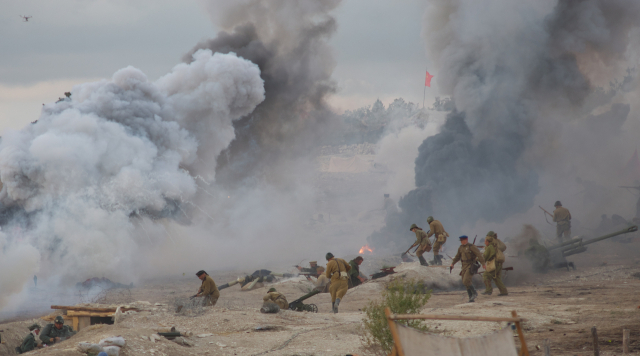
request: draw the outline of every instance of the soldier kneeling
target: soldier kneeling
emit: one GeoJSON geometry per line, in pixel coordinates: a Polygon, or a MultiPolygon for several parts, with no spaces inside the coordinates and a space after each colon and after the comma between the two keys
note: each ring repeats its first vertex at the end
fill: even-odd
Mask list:
{"type": "Polygon", "coordinates": [[[270,288],[267,293],[263,298],[263,302],[266,303],[270,303],[268,302],[274,303],[278,305],[280,309],[288,309],[289,305],[287,301],[285,296],[277,291],[275,288],[270,288]]]}

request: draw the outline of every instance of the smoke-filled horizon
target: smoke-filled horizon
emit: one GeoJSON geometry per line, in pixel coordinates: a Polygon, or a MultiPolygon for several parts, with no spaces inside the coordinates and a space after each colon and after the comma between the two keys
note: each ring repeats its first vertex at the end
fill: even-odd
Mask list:
{"type": "Polygon", "coordinates": [[[332,14],[341,1],[219,1],[202,2],[216,25],[223,29],[215,38],[200,41],[166,76],[150,82],[142,72],[130,66],[115,73],[111,79],[73,87],[70,98],[44,106],[38,122],[4,136],[0,142],[1,220],[0,246],[5,256],[0,265],[17,273],[0,276],[0,308],[37,274],[50,286],[66,286],[101,275],[125,284],[146,277],[208,269],[256,269],[313,259],[321,261],[327,251],[340,256],[354,254],[366,241],[394,252],[414,239],[408,228],[412,222],[425,228],[427,215],[435,215],[453,236],[446,248],[455,247],[455,234],[474,229],[495,229],[502,235],[517,233],[539,203],[549,208],[554,200],[562,200],[578,221],[629,210],[636,202],[615,185],[632,185],[633,175],[620,174],[620,162],[628,159],[640,128],[636,68],[640,58],[639,6],[631,1],[520,1],[492,0],[483,5],[470,1],[431,0],[423,22],[427,53],[441,93],[453,101],[437,101],[432,110],[398,99],[386,107],[378,100],[372,106],[336,115],[326,101],[337,90],[333,73],[335,62],[328,40],[339,25],[332,14]],[[382,198],[389,192],[400,210],[382,198]]]}
{"type": "Polygon", "coordinates": [[[423,32],[429,57],[436,65],[435,73],[441,93],[452,96],[455,106],[439,133],[426,139],[420,146],[415,168],[415,188],[399,201],[401,213],[387,217],[386,226],[368,238],[374,245],[391,247],[409,242],[413,238],[404,232],[411,223],[426,224],[426,217],[431,214],[443,222],[453,237],[478,224],[499,226],[508,219],[530,210],[542,190],[556,195],[551,199],[574,203],[574,196],[565,188],[587,178],[597,178],[599,185],[617,174],[607,170],[612,161],[592,163],[589,173],[581,169],[588,155],[616,157],[612,142],[623,137],[621,130],[629,115],[631,102],[624,98],[625,93],[636,90],[637,79],[620,70],[637,65],[637,29],[640,22],[640,4],[633,1],[500,1],[483,2],[432,0],[425,13],[423,32]],[[602,90],[591,82],[603,72],[615,73],[609,80],[624,83],[602,90]],[[593,141],[585,145],[584,139],[593,141]]]}

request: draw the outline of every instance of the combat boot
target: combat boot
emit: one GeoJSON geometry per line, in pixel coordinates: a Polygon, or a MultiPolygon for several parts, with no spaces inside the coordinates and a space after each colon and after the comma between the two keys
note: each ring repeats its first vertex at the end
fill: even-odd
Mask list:
{"type": "Polygon", "coordinates": [[[472,294],[472,301],[471,299],[472,303],[477,298],[478,294],[474,286],[473,285],[471,286],[470,287],[472,294]]]}
{"type": "Polygon", "coordinates": [[[428,266],[428,264],[424,257],[422,256],[417,257],[419,258],[420,264],[424,266],[428,266]]]}
{"type": "Polygon", "coordinates": [[[442,265],[443,263],[442,264],[443,257],[442,255],[438,255],[436,256],[437,260],[437,264],[439,265],[442,265]]]}
{"type": "Polygon", "coordinates": [[[470,288],[471,287],[467,287],[467,291],[469,299],[468,303],[474,302],[474,299],[473,294],[470,288]]]}
{"type": "Polygon", "coordinates": [[[334,313],[338,313],[338,309],[340,302],[340,298],[337,298],[335,302],[333,307],[333,311],[334,313]]]}

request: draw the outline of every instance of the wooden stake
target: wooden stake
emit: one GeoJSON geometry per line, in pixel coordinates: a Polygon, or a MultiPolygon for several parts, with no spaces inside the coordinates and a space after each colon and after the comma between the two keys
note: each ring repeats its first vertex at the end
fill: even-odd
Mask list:
{"type": "Polygon", "coordinates": [[[595,326],[591,328],[591,332],[593,340],[593,344],[594,356],[599,356],[600,354],[599,345],[598,341],[597,330],[595,326]]]}
{"type": "Polygon", "coordinates": [[[385,309],[385,313],[389,326],[394,341],[394,345],[395,355],[400,356],[404,356],[404,354],[397,331],[395,322],[391,319],[391,313],[390,308],[386,307],[385,309]]]}
{"type": "Polygon", "coordinates": [[[630,333],[630,329],[623,329],[623,353],[625,354],[629,354],[630,333]]]}
{"type": "Polygon", "coordinates": [[[550,339],[545,339],[543,345],[544,351],[544,355],[546,356],[550,356],[550,339]]]}
{"type": "MultiPolygon", "coordinates": [[[[525,338],[522,330],[520,321],[516,321],[515,323],[518,334],[521,344],[521,350],[520,355],[529,356],[525,338]]],[[[513,318],[519,320],[519,319],[515,310],[511,312],[513,318]]]]}

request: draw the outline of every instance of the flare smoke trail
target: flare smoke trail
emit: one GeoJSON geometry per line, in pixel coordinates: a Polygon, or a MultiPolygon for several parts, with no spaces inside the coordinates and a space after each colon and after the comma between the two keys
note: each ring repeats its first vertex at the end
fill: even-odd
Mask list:
{"type": "MultiPolygon", "coordinates": [[[[479,220],[501,223],[514,214],[528,211],[540,190],[539,172],[549,160],[541,147],[558,146],[562,125],[584,118],[592,108],[588,99],[598,96],[589,76],[605,67],[623,67],[631,30],[640,24],[640,2],[625,0],[609,1],[593,0],[583,1],[561,0],[556,2],[495,0],[487,2],[436,0],[430,3],[424,17],[424,35],[427,45],[427,54],[437,67],[436,77],[441,93],[451,95],[457,107],[449,116],[440,133],[426,139],[420,147],[415,169],[416,188],[400,200],[401,214],[388,216],[386,226],[368,239],[379,246],[392,246],[394,236],[406,241],[412,238],[406,231],[410,223],[424,223],[427,215],[439,216],[452,235],[457,234],[462,226],[471,226],[479,220]]],[[[610,118],[624,122],[629,112],[627,104],[620,104],[609,109],[600,120],[604,121],[610,118]]]]}
{"type": "Polygon", "coordinates": [[[70,98],[44,106],[38,121],[18,131],[7,132],[0,144],[0,177],[4,185],[0,195],[1,207],[22,210],[4,225],[0,241],[4,264],[8,255],[15,261],[11,271],[18,271],[29,278],[17,278],[18,273],[3,273],[0,277],[0,309],[10,294],[20,290],[35,273],[67,284],[91,276],[104,276],[116,279],[131,276],[131,271],[145,263],[143,251],[154,247],[145,244],[148,238],[136,235],[132,215],[164,216],[164,212],[175,208],[174,202],[187,201],[195,195],[197,187],[192,175],[184,168],[200,161],[212,162],[213,167],[218,156],[234,138],[233,121],[250,112],[264,99],[263,81],[256,65],[233,54],[213,54],[208,49],[194,52],[191,64],[179,64],[168,74],[152,83],[139,69],[128,67],[116,72],[111,79],[74,86],[70,98]]]}

